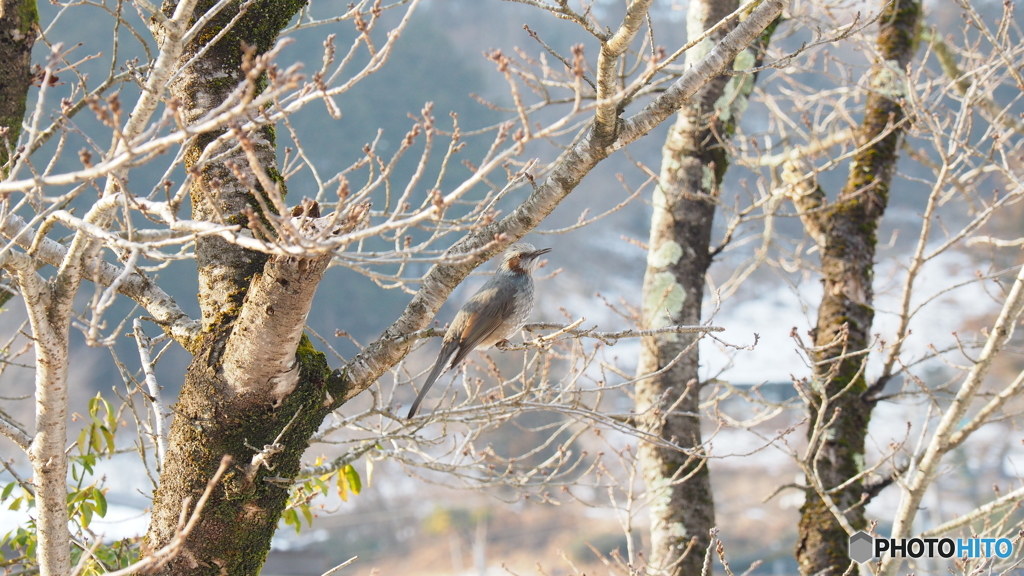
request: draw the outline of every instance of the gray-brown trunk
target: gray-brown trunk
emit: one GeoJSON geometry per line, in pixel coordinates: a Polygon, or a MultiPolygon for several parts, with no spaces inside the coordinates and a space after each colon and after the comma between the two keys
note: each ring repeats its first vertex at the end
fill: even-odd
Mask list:
{"type": "MultiPolygon", "coordinates": [[[[316,351],[302,335],[304,320],[331,256],[306,258],[270,257],[241,248],[218,238],[206,237],[196,241],[204,332],[177,403],[146,542],[147,550],[154,551],[172,542],[183,506],[190,512],[226,454],[233,459],[180,553],[164,568],[163,574],[212,574],[249,575],[259,573],[309,439],[343,394],[338,377],[332,380],[324,355],[316,351]],[[253,365],[252,358],[267,359],[266,365],[253,365]]],[[[191,122],[222,102],[244,78],[242,45],[255,46],[257,55],[273,46],[279,32],[305,2],[264,0],[252,3],[235,28],[171,85],[172,94],[182,102],[185,119],[191,122]]],[[[203,167],[192,191],[193,219],[249,225],[251,210],[257,219],[269,217],[254,198],[250,186],[269,198],[242,150],[232,157],[203,167]]],[[[274,182],[279,182],[271,129],[247,136],[260,167],[274,182]]],[[[219,30],[238,12],[238,5],[231,5],[213,19],[209,30],[219,30]]],[[[187,153],[186,164],[193,167],[206,144],[217,135],[206,135],[187,153]]],[[[201,45],[186,46],[181,62],[189,60],[201,45]]],[[[214,2],[202,1],[195,13],[205,13],[214,2]]],[[[201,32],[199,42],[212,36],[201,32]]]]}
{"type": "MultiPolygon", "coordinates": [[[[10,168],[11,152],[16,150],[26,109],[27,94],[31,84],[31,53],[38,31],[38,14],[34,0],[0,0],[0,179],[7,175],[10,168]]],[[[17,292],[7,281],[0,284],[0,307],[10,300],[17,292]]]]}
{"type": "MultiPolygon", "coordinates": [[[[752,87],[754,78],[720,76],[709,83],[680,110],[664,144],[659,185],[655,192],[647,264],[643,289],[643,319],[646,329],[673,324],[700,324],[705,275],[711,263],[710,244],[718,188],[727,167],[727,154],[716,138],[731,134],[752,87]]],[[[700,386],[698,376],[699,358],[695,334],[666,334],[643,339],[637,376],[661,370],[690,346],[695,346],[670,369],[636,383],[636,409],[640,428],[682,449],[642,442],[639,454],[648,495],[651,523],[651,549],[649,563],[652,573],[672,575],[701,574],[704,553],[715,523],[714,503],[706,461],[701,458],[702,446],[698,407],[700,386]]],[[[736,9],[738,2],[693,1],[688,8],[688,36],[695,37],[736,9]]],[[[725,26],[687,54],[687,64],[695,62],[732,28],[725,26]]],[[[750,64],[759,59],[775,25],[767,30],[753,50],[750,64]]]]}
{"type": "MultiPolygon", "coordinates": [[[[840,411],[832,430],[826,434],[817,464],[822,485],[828,490],[856,475],[863,465],[865,439],[873,405],[861,366],[865,356],[838,357],[869,348],[873,318],[873,264],[877,242],[876,231],[888,200],[890,184],[895,171],[903,111],[898,102],[875,91],[868,97],[864,119],[857,138],[861,146],[879,137],[873,145],[861,149],[854,157],[847,183],[837,199],[816,217],[816,225],[821,233],[821,265],[825,288],[815,331],[815,346],[822,347],[834,341],[843,329],[849,332],[844,346],[831,346],[818,354],[819,370],[814,377],[831,397],[848,386],[848,390],[829,405],[826,421],[836,409],[840,411]]],[[[816,490],[808,489],[801,513],[796,556],[802,575],[841,574],[851,565],[848,555],[848,535],[816,490]]],[[[877,47],[883,60],[875,65],[873,87],[888,78],[890,85],[898,71],[904,71],[913,55],[920,3],[905,0],[884,5],[877,47]]],[[[855,530],[865,526],[862,482],[854,482],[832,496],[838,509],[846,511],[846,518],[855,530]]],[[[811,423],[818,415],[816,406],[809,406],[811,423]]]]}
{"type": "Polygon", "coordinates": [[[38,14],[34,0],[0,0],[0,130],[5,131],[0,137],[0,177],[6,174],[9,158],[8,149],[15,150],[26,110],[27,94],[32,80],[31,65],[31,53],[38,31],[38,14]]]}

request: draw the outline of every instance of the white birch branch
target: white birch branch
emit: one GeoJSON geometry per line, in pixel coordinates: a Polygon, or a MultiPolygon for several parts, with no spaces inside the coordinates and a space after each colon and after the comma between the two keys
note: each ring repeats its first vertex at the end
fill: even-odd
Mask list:
{"type": "Polygon", "coordinates": [[[149,350],[151,341],[143,332],[140,319],[136,318],[133,322],[133,333],[136,340],[142,367],[145,377],[145,382],[153,412],[153,428],[154,442],[157,448],[157,458],[159,469],[162,470],[167,450],[166,421],[170,414],[165,407],[162,397],[161,389],[156,378],[153,361],[149,350]]]}
{"type": "MultiPolygon", "coordinates": [[[[190,318],[177,304],[172,297],[138,270],[123,279],[119,289],[120,293],[134,300],[144,307],[154,318],[156,323],[187,350],[193,350],[200,328],[199,322],[190,318]]],[[[11,213],[6,219],[0,221],[0,236],[9,239],[11,243],[27,250],[32,248],[37,231],[27,225],[21,217],[11,213]]],[[[65,259],[67,247],[49,238],[42,238],[35,247],[32,258],[56,266],[65,259]]],[[[86,276],[108,287],[123,274],[123,269],[102,260],[96,260],[87,267],[86,276]]],[[[9,246],[5,248],[9,252],[13,249],[9,246]]],[[[0,250],[0,259],[4,251],[0,250]]]]}
{"type": "Polygon", "coordinates": [[[8,422],[2,418],[0,418],[0,434],[2,434],[19,446],[23,450],[27,452],[33,439],[25,433],[18,427],[13,424],[8,422]]]}
{"type": "Polygon", "coordinates": [[[597,64],[597,107],[595,111],[594,131],[602,142],[614,138],[619,120],[617,74],[618,61],[632,43],[641,27],[644,23],[653,0],[633,0],[628,6],[624,17],[617,31],[602,44],[597,64]]]}
{"type": "Polygon", "coordinates": [[[936,537],[949,532],[976,520],[984,518],[994,513],[1003,508],[1016,504],[1024,499],[1024,487],[1021,487],[968,513],[940,525],[917,536],[919,538],[925,538],[936,537]]]}
{"type": "Polygon", "coordinates": [[[35,359],[35,433],[28,450],[36,492],[38,549],[37,554],[41,576],[56,576],[66,574],[70,568],[70,558],[66,483],[67,479],[67,456],[65,452],[69,406],[69,396],[67,388],[68,350],[67,317],[51,315],[56,299],[51,295],[52,288],[36,274],[33,266],[18,267],[17,276],[32,331],[35,359]]]}

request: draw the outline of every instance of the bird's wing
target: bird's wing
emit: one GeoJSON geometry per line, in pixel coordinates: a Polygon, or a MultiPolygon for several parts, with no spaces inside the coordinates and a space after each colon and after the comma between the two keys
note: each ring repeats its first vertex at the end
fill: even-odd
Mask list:
{"type": "Polygon", "coordinates": [[[428,377],[410,409],[407,418],[412,418],[416,413],[429,388],[444,371],[457,365],[474,349],[500,329],[514,314],[514,293],[503,293],[500,288],[489,283],[484,285],[459,311],[446,334],[442,348],[428,377]],[[461,332],[452,334],[453,327],[462,326],[461,332]]]}
{"type": "Polygon", "coordinates": [[[499,293],[499,288],[485,286],[465,304],[459,314],[465,314],[468,318],[466,325],[459,339],[459,347],[449,366],[456,366],[474,349],[503,326],[514,314],[514,298],[499,293]]]}

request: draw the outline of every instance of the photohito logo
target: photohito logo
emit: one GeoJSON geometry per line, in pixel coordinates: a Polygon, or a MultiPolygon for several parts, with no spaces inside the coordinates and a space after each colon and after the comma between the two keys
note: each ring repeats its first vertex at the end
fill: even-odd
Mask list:
{"type": "Polygon", "coordinates": [[[896,557],[909,558],[934,557],[949,558],[989,558],[993,556],[1003,559],[1010,557],[1013,552],[1013,544],[1009,538],[975,538],[969,539],[929,538],[894,539],[874,538],[862,530],[849,537],[849,557],[860,564],[876,558],[886,553],[896,557]]]}

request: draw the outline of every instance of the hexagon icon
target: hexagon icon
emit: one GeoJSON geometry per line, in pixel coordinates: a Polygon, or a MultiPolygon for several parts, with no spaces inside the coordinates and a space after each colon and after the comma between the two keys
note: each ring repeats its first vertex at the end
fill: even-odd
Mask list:
{"type": "Polygon", "coordinates": [[[874,557],[873,550],[873,539],[870,535],[863,531],[859,531],[851,536],[849,542],[849,557],[853,560],[859,563],[863,563],[869,561],[874,557]]]}

